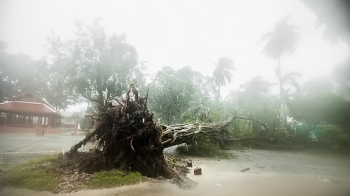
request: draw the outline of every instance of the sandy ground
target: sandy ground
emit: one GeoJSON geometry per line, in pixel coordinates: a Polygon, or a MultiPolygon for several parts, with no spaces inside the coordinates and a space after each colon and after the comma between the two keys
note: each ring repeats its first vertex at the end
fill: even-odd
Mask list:
{"type": "Polygon", "coordinates": [[[350,161],[349,157],[338,155],[325,154],[321,155],[307,153],[300,151],[279,151],[258,150],[232,151],[236,158],[227,160],[217,160],[201,158],[193,158],[194,167],[201,167],[203,175],[197,176],[193,175],[193,168],[187,177],[199,183],[196,187],[188,190],[181,189],[167,181],[144,182],[136,185],[108,189],[88,190],[82,190],[74,193],[66,194],[52,194],[48,192],[13,188],[4,188],[0,190],[0,196],[44,196],[48,195],[65,196],[93,196],[97,195],[108,196],[123,195],[134,196],[138,195],[155,196],[173,196],[182,195],[186,196],[235,195],[261,195],[278,196],[282,195],[289,196],[295,195],[322,196],[345,196],[350,195],[350,161]],[[242,172],[240,171],[249,167],[248,171],[242,172]]]}

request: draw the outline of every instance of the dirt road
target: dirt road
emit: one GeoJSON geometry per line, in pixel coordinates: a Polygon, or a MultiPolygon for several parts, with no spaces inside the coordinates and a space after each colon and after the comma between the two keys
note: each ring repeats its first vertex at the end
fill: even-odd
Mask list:
{"type": "Polygon", "coordinates": [[[245,151],[231,151],[236,155],[236,159],[224,160],[218,160],[198,158],[192,159],[194,163],[194,167],[201,167],[204,175],[198,176],[193,175],[193,168],[188,176],[191,180],[197,181],[199,185],[189,190],[184,190],[179,188],[175,185],[165,181],[151,182],[146,182],[130,186],[109,189],[89,190],[83,190],[69,194],[52,194],[48,192],[44,192],[21,189],[4,188],[0,191],[0,195],[13,196],[17,195],[40,196],[52,195],[61,196],[87,196],[102,195],[106,196],[125,195],[134,196],[138,195],[161,196],[165,195],[170,196],[182,195],[187,196],[233,195],[261,195],[278,196],[282,195],[291,196],[297,195],[320,196],[343,196],[350,195],[350,172],[349,157],[338,155],[326,154],[320,155],[307,153],[300,151],[286,151],[250,150],[245,151]],[[240,171],[249,168],[249,170],[242,172],[240,171]]]}

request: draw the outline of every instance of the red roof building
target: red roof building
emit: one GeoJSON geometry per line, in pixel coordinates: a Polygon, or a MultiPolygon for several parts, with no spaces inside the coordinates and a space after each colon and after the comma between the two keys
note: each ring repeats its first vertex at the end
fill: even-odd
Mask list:
{"type": "Polygon", "coordinates": [[[53,108],[47,101],[36,96],[30,93],[28,93],[21,96],[15,98],[7,102],[1,103],[0,104],[1,124],[9,126],[34,127],[32,126],[48,126],[55,127],[60,125],[61,121],[62,115],[53,108]]]}

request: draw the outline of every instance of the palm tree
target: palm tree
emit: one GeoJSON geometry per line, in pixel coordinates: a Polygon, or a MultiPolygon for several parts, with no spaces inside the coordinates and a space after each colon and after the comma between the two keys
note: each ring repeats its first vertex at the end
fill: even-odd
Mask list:
{"type": "Polygon", "coordinates": [[[235,69],[233,65],[234,63],[232,59],[225,57],[221,57],[218,62],[219,63],[215,64],[216,67],[213,73],[213,78],[214,84],[218,87],[217,94],[217,99],[219,99],[220,95],[220,90],[221,86],[225,86],[227,81],[229,83],[230,83],[233,76],[232,75],[230,71],[235,69]]]}
{"type": "MultiPolygon", "coordinates": [[[[286,116],[286,111],[284,102],[285,92],[283,87],[285,83],[291,79],[283,78],[285,77],[282,73],[282,69],[280,61],[281,57],[286,53],[292,53],[294,50],[299,38],[299,33],[296,31],[297,27],[288,23],[289,15],[276,22],[274,30],[263,35],[260,41],[267,41],[262,51],[269,57],[278,61],[276,68],[276,75],[278,80],[279,88],[279,93],[278,104],[276,114],[275,122],[277,122],[278,117],[280,121],[282,116],[286,116]]],[[[279,123],[275,123],[275,124],[275,128],[279,128],[279,123]]]]}
{"type": "Polygon", "coordinates": [[[279,96],[278,103],[278,107],[276,113],[276,115],[274,121],[274,127],[280,127],[280,125],[285,126],[287,123],[287,114],[291,109],[292,113],[294,109],[292,105],[291,106],[291,101],[292,93],[295,92],[299,91],[299,83],[298,81],[300,77],[300,74],[296,72],[290,72],[288,73],[283,75],[279,81],[278,85],[280,94],[279,96]]]}
{"type": "Polygon", "coordinates": [[[261,41],[263,41],[267,40],[267,41],[263,49],[263,52],[269,57],[278,60],[280,65],[280,59],[282,55],[286,53],[290,53],[294,52],[295,46],[297,43],[299,39],[299,33],[295,30],[298,28],[294,25],[292,25],[288,24],[289,15],[280,20],[276,22],[275,26],[273,31],[264,34],[260,40],[261,41]]]}

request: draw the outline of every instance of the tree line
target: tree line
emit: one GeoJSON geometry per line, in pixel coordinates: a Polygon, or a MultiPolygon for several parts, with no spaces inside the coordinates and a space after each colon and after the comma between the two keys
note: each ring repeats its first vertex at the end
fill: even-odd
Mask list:
{"type": "Polygon", "coordinates": [[[217,63],[213,65],[214,69],[212,76],[205,76],[187,65],[177,70],[170,67],[163,67],[148,83],[145,65],[139,61],[136,48],[127,42],[125,35],[108,35],[103,27],[96,21],[91,27],[76,22],[75,37],[69,40],[62,40],[59,36],[51,35],[47,40],[47,49],[50,56],[40,60],[34,60],[29,56],[20,54],[16,55],[7,53],[5,43],[0,41],[0,102],[5,101],[24,92],[32,92],[44,98],[55,107],[57,111],[65,110],[68,106],[88,101],[97,109],[99,104],[106,104],[105,100],[112,97],[121,96],[127,91],[130,83],[134,83],[142,94],[149,94],[149,107],[154,113],[156,118],[165,124],[207,121],[220,121],[233,114],[248,117],[255,120],[237,120],[230,126],[229,131],[234,136],[262,136],[281,141],[303,141],[312,138],[322,138],[335,145],[349,145],[350,115],[350,97],[349,58],[339,65],[335,65],[330,78],[312,79],[303,84],[299,83],[300,76],[297,72],[285,73],[280,60],[285,54],[292,53],[297,46],[299,35],[296,25],[290,25],[287,17],[276,22],[274,30],[263,35],[260,41],[264,43],[263,52],[269,57],[276,60],[277,64],[275,67],[276,83],[272,83],[259,76],[254,77],[249,81],[241,85],[239,89],[230,93],[226,98],[221,98],[221,87],[227,85],[234,76],[234,60],[226,57],[219,58],[217,63]]]}

